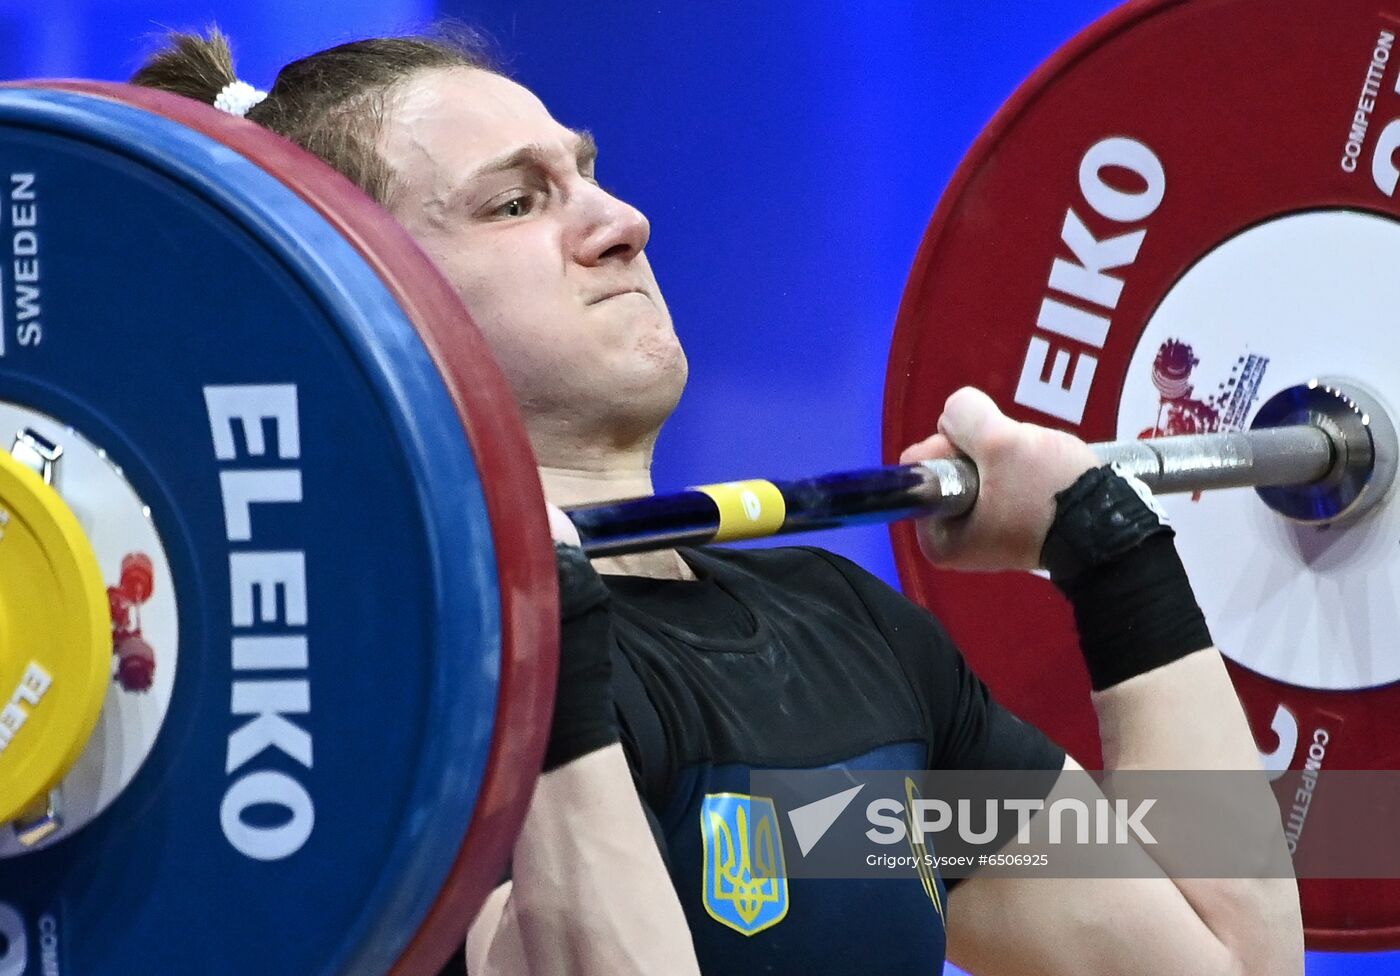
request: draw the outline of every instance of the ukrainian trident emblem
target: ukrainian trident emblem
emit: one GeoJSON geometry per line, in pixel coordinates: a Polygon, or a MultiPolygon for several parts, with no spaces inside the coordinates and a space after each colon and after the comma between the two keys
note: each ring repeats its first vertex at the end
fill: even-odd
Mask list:
{"type": "Polygon", "coordinates": [[[706,794],[700,812],[705,864],[704,877],[704,905],[711,918],[745,935],[754,935],[780,922],[788,912],[788,886],[776,809],[771,799],[732,793],[706,794]]]}

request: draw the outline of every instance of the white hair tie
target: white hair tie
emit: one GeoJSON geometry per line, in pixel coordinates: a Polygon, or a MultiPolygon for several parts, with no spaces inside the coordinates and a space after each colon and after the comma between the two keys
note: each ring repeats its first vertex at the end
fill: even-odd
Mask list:
{"type": "Polygon", "coordinates": [[[267,92],[256,89],[249,84],[240,80],[236,80],[223,87],[214,100],[213,106],[225,112],[243,118],[251,108],[266,98],[267,92]]]}

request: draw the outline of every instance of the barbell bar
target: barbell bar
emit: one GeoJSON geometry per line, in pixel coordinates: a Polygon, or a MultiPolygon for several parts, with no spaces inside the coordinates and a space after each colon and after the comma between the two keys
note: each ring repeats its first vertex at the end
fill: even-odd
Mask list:
{"type": "MultiPolygon", "coordinates": [[[[1253,487],[1267,506],[1295,521],[1323,524],[1358,517],[1385,496],[1395,476],[1397,449],[1394,427],[1378,398],[1358,382],[1325,377],[1285,389],[1261,406],[1252,429],[1092,444],[1098,457],[1162,494],[1253,487]]],[[[747,539],[919,516],[955,518],[972,510],[980,485],[976,466],[966,459],[940,459],[913,464],[886,466],[783,481],[752,480],[702,486],[681,492],[571,508],[565,511],[578,529],[583,549],[592,556],[618,555],[674,546],[747,539]]]]}

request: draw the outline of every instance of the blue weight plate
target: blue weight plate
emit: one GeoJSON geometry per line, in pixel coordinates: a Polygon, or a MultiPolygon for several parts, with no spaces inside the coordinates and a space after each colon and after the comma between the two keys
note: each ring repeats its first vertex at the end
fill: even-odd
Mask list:
{"type": "MultiPolygon", "coordinates": [[[[503,649],[502,597],[490,511],[453,388],[377,265],[301,195],[222,142],[145,110],[77,93],[20,88],[0,92],[0,308],[4,308],[0,401],[56,420],[102,450],[147,507],[168,559],[178,616],[178,657],[169,704],[144,764],[104,812],[50,847],[0,858],[0,971],[151,972],[379,973],[396,966],[444,891],[472,866],[458,862],[495,750],[503,649]],[[299,499],[253,502],[240,528],[236,491],[272,469],[300,482],[299,499]],[[281,422],[224,422],[217,403],[271,415],[290,387],[296,397],[281,422]],[[247,585],[259,573],[305,579],[304,622],[295,588],[247,585]],[[254,637],[294,638],[262,645],[269,654],[235,656],[235,640],[254,637]],[[285,651],[304,639],[306,660],[285,651]]],[[[494,873],[506,854],[497,849],[478,868],[494,873]]]]}

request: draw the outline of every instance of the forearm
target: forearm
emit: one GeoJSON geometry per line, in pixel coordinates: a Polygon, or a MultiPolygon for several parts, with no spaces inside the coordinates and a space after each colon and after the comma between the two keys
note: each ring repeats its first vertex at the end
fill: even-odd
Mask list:
{"type": "MultiPolygon", "coordinates": [[[[1262,770],[1250,730],[1218,651],[1208,647],[1092,695],[1099,720],[1106,771],[1193,770],[1260,771],[1258,778],[1241,775],[1229,779],[1231,819],[1239,833],[1238,844],[1249,845],[1261,867],[1288,863],[1277,807],[1262,770]]],[[[1227,948],[1239,974],[1264,976],[1303,973],[1303,951],[1297,885],[1291,878],[1172,878],[1174,884],[1211,933],[1227,948]]]]}
{"type": "Polygon", "coordinates": [[[1240,704],[1217,649],[1205,648],[1091,695],[1098,716],[1105,766],[1109,770],[1151,769],[1260,770],[1260,760],[1240,704]]]}
{"type": "Polygon", "coordinates": [[[469,968],[473,976],[551,976],[625,976],[629,974],[699,974],[687,923],[637,796],[621,746],[613,744],[541,776],[514,853],[511,889],[497,920],[481,917],[477,925],[494,929],[474,931],[469,942],[469,968]]]}

